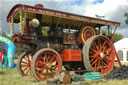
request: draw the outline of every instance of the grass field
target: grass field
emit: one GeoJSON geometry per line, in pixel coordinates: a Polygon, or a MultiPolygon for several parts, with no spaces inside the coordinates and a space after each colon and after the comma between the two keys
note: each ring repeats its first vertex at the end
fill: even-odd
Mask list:
{"type": "Polygon", "coordinates": [[[35,82],[37,81],[33,78],[23,77],[21,77],[21,74],[20,76],[17,70],[18,69],[3,69],[5,70],[0,70],[0,85],[43,85],[46,83],[44,82],[35,82]]]}
{"type": "MultiPolygon", "coordinates": [[[[2,69],[4,70],[0,70],[0,85],[46,85],[46,81],[44,82],[37,82],[34,78],[30,77],[31,78],[25,77],[21,77],[17,70],[18,69],[2,69]]],[[[85,81],[83,85],[128,85],[128,80],[102,80],[100,81],[85,81]]],[[[79,85],[78,83],[77,85],[79,85]]]]}

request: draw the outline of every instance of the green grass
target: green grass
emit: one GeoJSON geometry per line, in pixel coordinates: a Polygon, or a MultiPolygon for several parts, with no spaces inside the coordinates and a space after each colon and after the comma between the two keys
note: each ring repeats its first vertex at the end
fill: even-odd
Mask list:
{"type": "Polygon", "coordinates": [[[0,85],[45,85],[46,84],[46,80],[45,82],[37,82],[34,78],[30,77],[31,78],[25,77],[20,77],[22,76],[18,73],[17,69],[2,69],[4,70],[0,70],[0,85]]]}
{"type": "MultiPolygon", "coordinates": [[[[18,73],[17,69],[2,69],[4,70],[0,70],[0,85],[46,85],[46,81],[42,82],[38,82],[32,77],[28,77],[30,78],[26,77],[20,77],[22,76],[18,73]]],[[[99,81],[85,81],[84,84],[81,85],[128,85],[128,80],[101,80],[99,81]]],[[[76,84],[74,85],[78,85],[80,84],[76,84]]]]}

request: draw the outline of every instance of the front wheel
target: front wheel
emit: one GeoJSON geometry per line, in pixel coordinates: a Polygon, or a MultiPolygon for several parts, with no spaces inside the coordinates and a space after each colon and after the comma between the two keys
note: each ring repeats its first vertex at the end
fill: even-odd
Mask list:
{"type": "Polygon", "coordinates": [[[31,52],[23,52],[19,57],[17,62],[17,66],[18,72],[19,72],[21,76],[31,76],[31,64],[32,56],[31,52]]]}
{"type": "Polygon", "coordinates": [[[59,54],[54,50],[49,48],[44,48],[46,49],[42,49],[35,53],[35,55],[33,57],[32,64],[31,62],[32,75],[39,81],[41,81],[46,80],[50,78],[54,78],[56,74],[56,72],[57,72],[61,71],[62,65],[62,61],[59,54]]]}

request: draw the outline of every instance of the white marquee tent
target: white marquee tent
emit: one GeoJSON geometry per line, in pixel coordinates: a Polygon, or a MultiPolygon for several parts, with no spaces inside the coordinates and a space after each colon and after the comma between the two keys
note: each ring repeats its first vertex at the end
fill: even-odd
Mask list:
{"type": "Polygon", "coordinates": [[[121,62],[128,62],[128,38],[124,38],[114,43],[114,45],[115,47],[121,62]]]}

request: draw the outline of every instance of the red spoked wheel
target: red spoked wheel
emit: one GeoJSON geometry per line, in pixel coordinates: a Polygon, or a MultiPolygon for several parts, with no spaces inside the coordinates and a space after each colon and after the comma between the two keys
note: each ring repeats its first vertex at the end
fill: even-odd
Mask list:
{"type": "Polygon", "coordinates": [[[37,52],[34,56],[31,64],[32,73],[35,78],[39,81],[41,81],[46,80],[50,78],[54,78],[56,74],[56,72],[57,72],[61,71],[62,65],[62,61],[59,54],[54,50],[49,48],[44,48],[46,49],[42,49],[37,52]]]}
{"type": "Polygon", "coordinates": [[[85,68],[89,71],[99,72],[101,74],[106,74],[110,72],[113,68],[114,63],[115,59],[115,55],[114,48],[112,43],[107,37],[103,36],[94,36],[90,38],[89,38],[85,44],[83,48],[83,60],[85,68]]]}
{"type": "Polygon", "coordinates": [[[17,64],[18,73],[19,72],[21,76],[31,76],[32,75],[31,72],[31,66],[32,54],[29,52],[24,52],[19,56],[17,64]]]}

